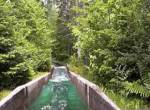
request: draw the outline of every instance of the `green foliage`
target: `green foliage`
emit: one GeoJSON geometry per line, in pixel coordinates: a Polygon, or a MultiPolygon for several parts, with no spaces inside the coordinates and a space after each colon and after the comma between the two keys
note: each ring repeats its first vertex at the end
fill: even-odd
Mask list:
{"type": "Polygon", "coordinates": [[[68,65],[70,70],[84,77],[89,80],[92,80],[92,77],[90,73],[89,68],[82,63],[82,59],[77,58],[74,54],[73,56],[70,57],[69,61],[69,65],[68,65]]]}
{"type": "Polygon", "coordinates": [[[0,101],[5,97],[8,95],[10,95],[8,94],[12,91],[8,89],[2,89],[4,90],[0,90],[0,101]]]}
{"type": "Polygon", "coordinates": [[[18,1],[14,0],[10,1],[0,0],[0,88],[4,87],[13,86],[13,87],[24,83],[29,80],[29,77],[33,75],[35,70],[49,70],[50,66],[51,54],[52,39],[51,37],[53,30],[49,29],[49,24],[47,20],[46,13],[46,8],[43,7],[40,2],[38,2],[35,0],[22,0],[18,1]]]}
{"type": "Polygon", "coordinates": [[[120,95],[120,94],[113,92],[115,91],[109,90],[105,90],[105,92],[118,106],[123,110],[139,110],[139,108],[142,109],[147,108],[150,106],[146,103],[149,103],[144,101],[144,100],[136,98],[137,97],[124,97],[124,95],[120,95]]]}
{"type": "Polygon", "coordinates": [[[54,59],[60,62],[64,62],[68,61],[72,54],[73,55],[75,51],[73,48],[74,43],[76,39],[73,37],[71,32],[67,25],[72,19],[73,15],[72,10],[71,12],[71,7],[74,5],[75,1],[76,0],[71,0],[66,2],[65,0],[61,0],[60,2],[59,0],[60,4],[58,14],[57,22],[56,25],[57,26],[56,31],[54,35],[54,38],[55,40],[52,54],[54,59]]]}
{"type": "MultiPolygon", "coordinates": [[[[114,85],[111,84],[110,88],[106,88],[104,85],[100,84],[100,87],[114,102],[115,103],[123,110],[138,110],[140,107],[141,109],[148,108],[150,105],[149,106],[148,101],[146,101],[141,98],[137,98],[135,95],[135,92],[138,96],[140,93],[142,98],[143,97],[141,93],[143,93],[143,92],[148,95],[149,93],[149,91],[145,91],[145,89],[143,89],[143,86],[137,85],[136,83],[136,85],[132,83],[127,82],[123,83],[119,81],[117,83],[116,79],[114,84],[114,85]],[[119,93],[118,92],[119,85],[123,85],[120,87],[124,87],[126,91],[121,91],[121,94],[119,93]],[[130,95],[129,94],[133,97],[124,97],[126,96],[130,95]],[[116,86],[117,84],[117,88],[116,86]],[[138,87],[140,86],[140,88],[138,87]],[[115,92],[114,90],[115,88],[115,92]],[[129,92],[130,91],[132,92],[129,92]]],[[[92,72],[90,72],[89,68],[85,66],[82,62],[82,59],[77,59],[77,57],[73,56],[70,59],[69,65],[69,69],[74,72],[93,82],[96,83],[94,79],[93,81],[93,76],[92,72]]],[[[113,82],[113,79],[111,81],[113,82]]]]}
{"type": "Polygon", "coordinates": [[[150,4],[149,0],[108,0],[104,2],[103,0],[99,0],[91,1],[83,0],[83,8],[75,7],[74,11],[80,15],[75,17],[74,16],[74,21],[69,25],[75,37],[79,39],[74,46],[81,49],[81,54],[83,58],[85,56],[89,58],[90,64],[89,63],[90,70],[93,75],[93,80],[100,84],[104,86],[120,93],[126,93],[123,95],[130,97],[134,94],[139,97],[146,99],[150,98],[149,94],[150,88],[150,67],[149,69],[150,61],[150,53],[149,49],[150,45],[150,35],[149,37],[150,29],[150,16],[149,18],[150,10],[149,8],[150,4]]]}
{"type": "Polygon", "coordinates": [[[124,87],[125,85],[125,89],[127,92],[127,94],[133,94],[140,95],[142,97],[148,97],[146,98],[150,97],[150,91],[145,87],[135,82],[133,83],[125,82],[124,87]]]}

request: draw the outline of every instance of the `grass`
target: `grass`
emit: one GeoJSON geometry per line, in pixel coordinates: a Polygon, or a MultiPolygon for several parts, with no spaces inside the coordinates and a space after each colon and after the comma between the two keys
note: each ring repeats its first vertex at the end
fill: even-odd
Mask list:
{"type": "MultiPolygon", "coordinates": [[[[0,101],[7,96],[13,91],[10,89],[2,88],[4,89],[0,90],[0,101]]],[[[31,76],[30,79],[31,80],[33,80],[42,76],[48,74],[48,72],[37,72],[37,73],[31,76]]]]}
{"type": "Polygon", "coordinates": [[[37,73],[31,76],[30,79],[31,80],[33,80],[42,76],[48,74],[48,72],[37,72],[37,73]]]}
{"type": "MultiPolygon", "coordinates": [[[[150,107],[150,104],[144,100],[136,97],[126,97],[114,92],[113,90],[108,90],[104,87],[100,86],[100,87],[105,93],[105,94],[113,100],[113,102],[117,104],[120,109],[121,107],[121,110],[144,110],[146,108],[150,107]]],[[[76,65],[70,64],[69,67],[70,70],[78,74],[91,81],[94,82],[91,77],[89,69],[85,68],[85,66],[80,65],[76,65]]]]}
{"type": "Polygon", "coordinates": [[[0,100],[1,100],[5,97],[10,94],[11,90],[7,89],[4,89],[0,91],[0,100]]]}
{"type": "Polygon", "coordinates": [[[110,97],[113,101],[114,102],[123,110],[139,110],[139,109],[143,110],[149,107],[148,101],[147,103],[145,100],[139,98],[133,97],[125,97],[119,94],[118,94],[111,90],[107,90],[103,92],[107,93],[105,94],[110,97]]]}
{"type": "Polygon", "coordinates": [[[90,71],[89,71],[88,67],[85,66],[81,64],[79,65],[74,66],[74,65],[69,64],[69,70],[78,74],[81,76],[82,76],[87,79],[91,81],[92,78],[91,77],[90,71]]]}

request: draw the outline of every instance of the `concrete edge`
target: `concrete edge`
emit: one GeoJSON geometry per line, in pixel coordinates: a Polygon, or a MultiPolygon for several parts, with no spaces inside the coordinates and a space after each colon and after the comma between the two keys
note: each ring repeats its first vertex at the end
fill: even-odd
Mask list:
{"type": "MultiPolygon", "coordinates": [[[[91,88],[106,102],[104,103],[110,104],[108,105],[112,107],[110,108],[113,108],[115,110],[121,110],[108,96],[95,84],[82,77],[81,76],[76,74],[73,72],[69,71],[70,74],[77,78],[77,80],[78,80],[87,85],[89,85],[87,86],[91,88]]],[[[88,91],[89,93],[89,90],[88,91]]]]}
{"type": "Polygon", "coordinates": [[[16,89],[23,86],[23,87],[27,87],[35,83],[44,78],[48,78],[46,77],[48,76],[52,73],[48,73],[46,74],[41,76],[33,80],[32,80],[29,82],[16,88],[16,89]]]}
{"type": "Polygon", "coordinates": [[[21,90],[25,88],[24,86],[20,86],[16,88],[11,92],[11,93],[0,101],[0,109],[1,107],[2,106],[9,101],[11,101],[9,100],[13,98],[13,96],[14,96],[20,92],[21,90]]]}
{"type": "MultiPolygon", "coordinates": [[[[23,90],[25,90],[30,86],[31,86],[36,83],[37,83],[44,78],[46,80],[48,80],[50,78],[51,74],[52,73],[47,73],[47,74],[33,80],[23,85],[19,86],[16,88],[7,96],[0,101],[0,108],[4,108],[2,107],[4,106],[8,103],[12,101],[13,97],[23,90]]],[[[27,94],[26,92],[25,96],[27,94]]]]}

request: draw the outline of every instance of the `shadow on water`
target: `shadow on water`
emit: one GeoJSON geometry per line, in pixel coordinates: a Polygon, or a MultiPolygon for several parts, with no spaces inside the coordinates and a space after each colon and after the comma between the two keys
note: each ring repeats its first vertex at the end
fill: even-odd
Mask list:
{"type": "Polygon", "coordinates": [[[81,98],[78,93],[75,86],[71,83],[67,73],[66,74],[66,69],[62,68],[56,68],[55,67],[54,72],[52,76],[52,79],[50,79],[47,85],[43,86],[43,88],[40,94],[37,98],[35,102],[27,109],[29,110],[89,110],[88,107],[81,98]]]}

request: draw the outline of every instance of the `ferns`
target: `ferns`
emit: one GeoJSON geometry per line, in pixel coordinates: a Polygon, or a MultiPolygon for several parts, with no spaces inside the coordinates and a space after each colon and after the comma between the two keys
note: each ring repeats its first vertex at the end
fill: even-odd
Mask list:
{"type": "Polygon", "coordinates": [[[142,76],[142,80],[145,86],[149,89],[150,89],[150,73],[146,74],[143,74],[142,76]]]}
{"type": "Polygon", "coordinates": [[[127,98],[131,97],[131,98],[135,97],[141,99],[141,97],[145,101],[150,98],[150,33],[150,20],[148,20],[150,11],[146,6],[150,4],[145,3],[147,0],[132,0],[108,0],[108,2],[104,3],[101,1],[96,1],[91,4],[87,5],[86,4],[82,10],[79,6],[81,16],[75,17],[74,25],[72,29],[73,34],[80,39],[76,44],[77,48],[81,48],[81,56],[89,56],[90,68],[91,73],[94,78],[94,81],[104,86],[109,89],[111,89],[127,98]]]}
{"type": "Polygon", "coordinates": [[[141,97],[146,98],[150,97],[150,90],[145,87],[142,85],[141,85],[137,82],[132,82],[134,83],[128,82],[126,82],[124,83],[125,91],[127,91],[128,96],[130,94],[135,94],[141,96],[141,97]]]}

